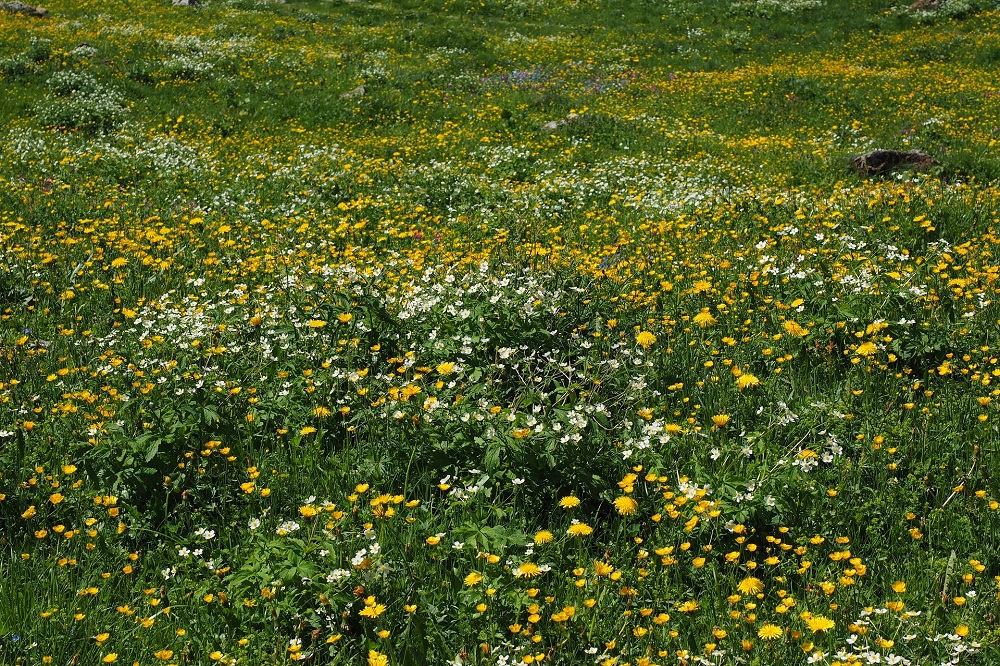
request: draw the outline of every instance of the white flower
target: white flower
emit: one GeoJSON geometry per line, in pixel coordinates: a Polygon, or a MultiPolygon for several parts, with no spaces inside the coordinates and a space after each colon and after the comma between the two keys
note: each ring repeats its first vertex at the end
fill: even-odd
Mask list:
{"type": "Polygon", "coordinates": [[[258,529],[261,525],[261,521],[257,518],[252,518],[248,523],[249,529],[254,530],[258,529]]]}

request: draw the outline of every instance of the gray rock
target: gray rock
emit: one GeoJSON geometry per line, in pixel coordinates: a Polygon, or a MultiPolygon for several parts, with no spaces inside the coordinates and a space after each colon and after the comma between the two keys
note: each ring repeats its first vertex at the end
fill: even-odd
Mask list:
{"type": "Polygon", "coordinates": [[[569,113],[565,119],[551,121],[543,125],[541,129],[544,131],[556,131],[566,125],[574,122],[580,119],[580,115],[576,113],[569,113]]]}
{"type": "Polygon", "coordinates": [[[851,165],[854,170],[863,175],[871,175],[886,172],[901,166],[919,169],[924,169],[935,165],[936,161],[924,152],[917,150],[904,151],[877,149],[851,159],[851,165]]]}
{"type": "Polygon", "coordinates": [[[46,9],[39,7],[33,7],[17,0],[9,2],[0,2],[0,10],[15,13],[20,13],[36,17],[44,17],[48,13],[46,9]]]}
{"type": "Polygon", "coordinates": [[[364,96],[366,92],[365,86],[363,84],[349,91],[342,94],[340,99],[354,99],[359,98],[364,96]]]}

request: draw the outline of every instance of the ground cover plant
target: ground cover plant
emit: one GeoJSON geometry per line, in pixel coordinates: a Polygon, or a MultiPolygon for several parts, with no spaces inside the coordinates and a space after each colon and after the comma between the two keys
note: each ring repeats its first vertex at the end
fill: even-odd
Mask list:
{"type": "Polygon", "coordinates": [[[46,17],[0,12],[0,664],[549,664],[992,664],[1000,660],[1000,440],[999,263],[1000,11],[994,2],[948,0],[903,6],[880,0],[403,0],[388,2],[211,0],[200,4],[53,1],[46,17]],[[859,174],[850,159],[875,148],[925,152],[921,166],[859,174]]]}

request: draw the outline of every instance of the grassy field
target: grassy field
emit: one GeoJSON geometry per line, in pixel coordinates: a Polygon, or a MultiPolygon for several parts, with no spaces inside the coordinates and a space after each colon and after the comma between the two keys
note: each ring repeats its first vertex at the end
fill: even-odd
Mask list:
{"type": "Polygon", "coordinates": [[[916,10],[881,0],[588,0],[209,1],[194,8],[151,2],[53,0],[46,19],[0,12],[0,665],[364,664],[833,665],[1000,664],[1000,208],[1000,8],[994,2],[948,0],[916,10]],[[851,158],[874,148],[925,151],[933,165],[863,176],[850,168],[851,158]]]}

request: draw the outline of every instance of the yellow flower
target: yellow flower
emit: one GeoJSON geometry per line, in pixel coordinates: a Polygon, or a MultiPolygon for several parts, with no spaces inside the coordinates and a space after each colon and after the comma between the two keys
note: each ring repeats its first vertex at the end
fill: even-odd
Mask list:
{"type": "Polygon", "coordinates": [[[388,666],[389,661],[387,655],[378,652],[374,650],[370,650],[368,654],[368,666],[388,666]]]}
{"type": "Polygon", "coordinates": [[[220,651],[217,651],[217,650],[210,653],[209,658],[214,661],[217,661],[223,658],[223,653],[220,651]]]}
{"type": "Polygon", "coordinates": [[[622,496],[615,499],[614,502],[616,509],[620,515],[631,515],[637,512],[638,507],[638,503],[632,498],[628,496],[622,496]]]}
{"type": "Polygon", "coordinates": [[[727,425],[730,420],[730,416],[725,414],[721,414],[712,416],[712,421],[715,426],[722,427],[727,425]]]}
{"type": "Polygon", "coordinates": [[[809,629],[814,632],[826,631],[835,627],[835,622],[832,620],[823,616],[816,615],[810,617],[805,621],[809,629]]]}
{"type": "Polygon", "coordinates": [[[760,384],[760,380],[754,375],[750,373],[742,373],[737,379],[737,387],[741,390],[751,387],[757,386],[760,384]]]}
{"type": "Polygon", "coordinates": [[[702,328],[707,328],[717,323],[717,319],[706,309],[698,313],[692,320],[702,328]]]}
{"type": "Polygon", "coordinates": [[[441,541],[441,537],[434,535],[436,536],[431,536],[426,538],[426,543],[431,546],[437,546],[441,541]]]}
{"type": "Polygon", "coordinates": [[[348,323],[353,319],[353,315],[350,313],[342,313],[337,316],[338,320],[342,323],[348,323]]]}
{"type": "Polygon", "coordinates": [[[584,523],[574,523],[568,528],[567,533],[571,536],[576,536],[581,537],[590,535],[593,531],[593,528],[584,523]]]}
{"type": "Polygon", "coordinates": [[[116,661],[118,657],[118,653],[109,653],[101,660],[105,663],[112,663],[116,661]]]}
{"type": "Polygon", "coordinates": [[[540,530],[535,534],[534,539],[534,543],[540,545],[549,543],[553,541],[554,537],[550,531],[546,530],[540,530]]]}
{"type": "Polygon", "coordinates": [[[310,518],[316,516],[320,511],[313,506],[307,505],[299,508],[299,514],[306,518],[310,518]]]}
{"type": "Polygon", "coordinates": [[[614,571],[614,567],[613,565],[598,561],[595,561],[594,565],[595,573],[598,577],[602,577],[608,575],[614,571]]]}
{"type": "Polygon", "coordinates": [[[70,475],[77,471],[77,467],[72,464],[62,465],[61,471],[66,475],[70,475]]]}
{"type": "Polygon", "coordinates": [[[755,577],[751,576],[742,580],[737,586],[737,590],[742,594],[756,594],[764,590],[764,585],[762,581],[755,577]]]}
{"type": "Polygon", "coordinates": [[[447,375],[453,372],[455,367],[455,362],[445,362],[440,364],[436,368],[437,372],[442,375],[447,375]]]}
{"type": "Polygon", "coordinates": [[[154,653],[154,657],[161,660],[169,660],[174,654],[172,650],[166,649],[162,649],[154,653]]]}
{"type": "Polygon", "coordinates": [[[654,344],[657,340],[656,336],[652,333],[648,331],[642,331],[636,335],[636,342],[644,348],[647,349],[654,344]]]}
{"type": "Polygon", "coordinates": [[[773,640],[782,636],[783,632],[782,628],[772,623],[766,623],[758,630],[758,636],[764,640],[773,640]]]}
{"type": "Polygon", "coordinates": [[[560,499],[559,504],[562,508],[567,509],[574,508],[580,504],[580,500],[574,496],[570,495],[572,496],[567,496],[560,499]]]}
{"type": "Polygon", "coordinates": [[[36,506],[32,505],[20,515],[21,517],[27,519],[34,517],[36,514],[36,506]]]}
{"type": "Polygon", "coordinates": [[[249,494],[253,493],[256,487],[255,483],[252,481],[241,484],[240,488],[244,493],[249,494]]]}
{"type": "Polygon", "coordinates": [[[382,604],[374,604],[368,605],[358,613],[360,616],[374,619],[381,615],[386,610],[386,606],[382,604]]]}
{"type": "Polygon", "coordinates": [[[869,356],[874,354],[877,352],[877,348],[875,344],[871,341],[867,341],[859,346],[856,351],[859,356],[869,356]]]}
{"type": "Polygon", "coordinates": [[[683,612],[693,612],[698,610],[699,606],[698,602],[694,600],[688,600],[678,606],[678,611],[683,612]]]}
{"type": "Polygon", "coordinates": [[[484,579],[481,573],[475,572],[470,572],[464,579],[464,585],[471,587],[476,585],[484,579]]]}
{"type": "Polygon", "coordinates": [[[108,633],[101,633],[96,636],[95,639],[98,644],[102,643],[109,638],[110,634],[108,633]]]}
{"type": "Polygon", "coordinates": [[[892,586],[893,591],[897,593],[902,593],[906,592],[906,583],[902,581],[895,581],[892,586]]]}
{"type": "Polygon", "coordinates": [[[513,572],[516,577],[522,577],[529,578],[537,576],[542,573],[538,565],[530,562],[525,562],[515,569],[513,572]]]}
{"type": "Polygon", "coordinates": [[[327,325],[326,321],[315,319],[310,321],[306,324],[311,328],[321,328],[327,325]]]}
{"type": "Polygon", "coordinates": [[[796,337],[804,337],[810,334],[808,330],[793,320],[788,320],[783,323],[783,328],[787,334],[796,337]]]}

